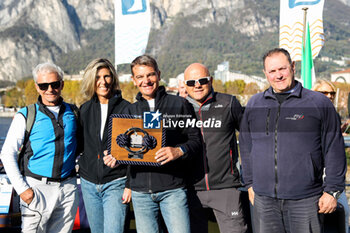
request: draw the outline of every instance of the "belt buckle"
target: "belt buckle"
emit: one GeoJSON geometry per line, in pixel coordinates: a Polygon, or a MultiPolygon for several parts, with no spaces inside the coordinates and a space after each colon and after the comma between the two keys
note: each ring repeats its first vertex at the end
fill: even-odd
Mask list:
{"type": "Polygon", "coordinates": [[[47,178],[48,177],[43,177],[42,176],[41,181],[46,184],[48,183],[47,178]]]}

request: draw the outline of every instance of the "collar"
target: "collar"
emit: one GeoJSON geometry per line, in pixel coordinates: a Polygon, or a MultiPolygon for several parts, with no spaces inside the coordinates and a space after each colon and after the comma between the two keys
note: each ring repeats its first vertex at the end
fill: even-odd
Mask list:
{"type": "Polygon", "coordinates": [[[210,93],[207,96],[205,100],[202,104],[200,104],[189,95],[186,98],[192,105],[200,107],[204,105],[211,104],[209,103],[213,101],[214,99],[215,101],[216,93],[214,91],[214,89],[212,88],[210,93]]]}
{"type": "MultiPolygon", "coordinates": [[[[39,95],[37,102],[37,104],[43,106],[47,106],[45,105],[44,105],[42,101],[42,97],[39,95]]],[[[63,98],[61,97],[60,96],[58,102],[56,106],[60,106],[63,102],[63,98]]]]}
{"type": "MultiPolygon", "coordinates": [[[[157,101],[163,97],[163,96],[167,95],[166,91],[164,86],[159,86],[157,90],[156,89],[155,97],[155,99],[154,97],[156,103],[160,101],[157,101]]],[[[139,101],[146,100],[142,97],[142,93],[140,92],[139,91],[136,97],[136,100],[139,101]]]]}
{"type": "MultiPolygon", "coordinates": [[[[299,98],[301,97],[301,93],[303,88],[301,84],[301,83],[296,80],[294,80],[295,84],[295,86],[289,91],[286,92],[290,92],[290,93],[287,98],[287,99],[291,97],[295,97],[299,98]]],[[[272,87],[271,86],[266,90],[264,91],[263,96],[266,98],[271,98],[276,99],[274,92],[272,87]]]]}

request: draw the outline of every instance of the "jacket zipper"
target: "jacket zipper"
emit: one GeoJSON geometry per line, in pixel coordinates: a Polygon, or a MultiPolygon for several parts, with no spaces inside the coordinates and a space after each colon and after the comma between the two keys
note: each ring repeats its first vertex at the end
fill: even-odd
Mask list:
{"type": "Polygon", "coordinates": [[[97,178],[98,184],[102,184],[103,174],[103,168],[104,164],[102,158],[100,157],[103,157],[103,153],[101,156],[101,154],[103,135],[101,140],[101,134],[100,136],[101,130],[101,121],[102,123],[101,114],[102,110],[100,105],[98,101],[98,107],[97,107],[99,111],[96,111],[97,115],[97,119],[99,119],[99,127],[97,127],[98,131],[96,132],[98,145],[97,165],[97,178]]]}
{"type": "MultiPolygon", "coordinates": [[[[206,190],[210,190],[208,175],[207,167],[206,156],[206,151],[204,145],[203,148],[203,159],[205,175],[205,180],[206,190]]],[[[211,97],[207,99],[201,104],[201,105],[198,112],[199,114],[200,119],[202,122],[203,118],[202,120],[201,108],[205,105],[204,104],[211,99],[213,98],[211,97]]],[[[204,133],[203,126],[202,124],[201,131],[201,132],[204,143],[205,145],[204,133]]]]}
{"type": "Polygon", "coordinates": [[[231,168],[231,172],[232,176],[234,174],[233,167],[233,163],[232,154],[232,150],[230,147],[230,158],[231,168]]]}
{"type": "MultiPolygon", "coordinates": [[[[150,172],[147,174],[148,180],[148,192],[151,193],[152,193],[152,176],[151,178],[152,172],[150,172]]],[[[157,102],[155,98],[154,100],[154,107],[153,111],[157,111],[155,110],[160,108],[159,107],[157,104],[158,104],[158,100],[157,102]]],[[[145,107],[147,111],[151,111],[151,110],[147,101],[142,103],[146,104],[146,106],[145,107]]]]}
{"type": "MultiPolygon", "coordinates": [[[[62,152],[61,148],[63,147],[64,149],[64,137],[63,135],[63,139],[60,139],[58,143],[59,145],[56,149],[56,151],[57,155],[61,155],[62,152]]],[[[64,130],[60,123],[59,122],[60,112],[58,118],[56,121],[58,127],[58,131],[63,130],[64,130]]],[[[59,175],[60,178],[62,175],[62,168],[63,164],[60,164],[61,165],[60,169],[57,169],[58,174],[51,174],[54,175],[59,175]]],[[[62,163],[63,163],[64,158],[62,158],[62,163]]],[[[63,155],[62,155],[63,157],[65,156],[63,155]]],[[[64,135],[64,133],[62,134],[64,135]]]]}
{"type": "MultiPolygon", "coordinates": [[[[56,149],[55,154],[56,152],[58,156],[62,155],[62,160],[56,165],[60,167],[57,168],[57,171],[54,167],[54,171],[56,170],[57,172],[57,174],[53,174],[56,172],[53,172],[52,176],[57,176],[61,177],[62,175],[62,170],[64,158],[64,154],[62,154],[64,151],[64,139],[65,141],[64,134],[64,126],[63,117],[65,110],[66,110],[64,105],[62,104],[59,111],[56,121],[56,123],[58,127],[57,134],[61,137],[59,141],[58,142],[58,146],[54,149],[56,149]],[[62,120],[62,125],[60,124],[60,120],[62,120]]],[[[55,133],[56,135],[56,132],[55,133]]],[[[55,165],[55,162],[54,163],[55,165]]]]}
{"type": "Polygon", "coordinates": [[[97,165],[96,163],[97,167],[97,184],[101,185],[99,184],[103,183],[101,182],[102,178],[101,179],[102,174],[100,173],[102,173],[101,168],[101,166],[103,166],[101,163],[101,156],[99,152],[97,155],[97,165]]]}
{"type": "Polygon", "coordinates": [[[268,109],[267,117],[266,122],[266,135],[269,135],[269,127],[270,115],[271,109],[268,109]]]}
{"type": "Polygon", "coordinates": [[[274,155],[275,167],[275,191],[274,189],[275,193],[275,197],[277,198],[277,189],[278,181],[277,162],[277,135],[278,123],[280,115],[280,112],[281,104],[279,104],[278,109],[276,121],[274,133],[276,134],[274,135],[275,141],[274,155]]]}

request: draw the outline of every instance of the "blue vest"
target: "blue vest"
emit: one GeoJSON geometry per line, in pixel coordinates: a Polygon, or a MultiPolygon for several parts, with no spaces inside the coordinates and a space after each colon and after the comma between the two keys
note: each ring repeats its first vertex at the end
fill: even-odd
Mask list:
{"type": "MultiPolygon", "coordinates": [[[[62,102],[57,120],[51,112],[39,102],[35,104],[36,110],[35,120],[27,144],[23,146],[23,150],[25,150],[24,159],[24,175],[38,178],[42,177],[59,178],[64,178],[70,175],[75,167],[75,154],[77,146],[76,134],[77,132],[77,123],[75,115],[69,104],[62,102]]],[[[23,108],[18,112],[26,118],[27,116],[27,108],[23,108]]]]}

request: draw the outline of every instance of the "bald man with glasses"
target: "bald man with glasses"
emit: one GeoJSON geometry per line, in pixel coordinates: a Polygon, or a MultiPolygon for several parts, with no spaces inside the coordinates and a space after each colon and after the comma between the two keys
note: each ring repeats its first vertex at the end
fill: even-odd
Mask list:
{"type": "Polygon", "coordinates": [[[216,218],[221,232],[247,232],[247,225],[242,208],[242,193],[238,189],[241,185],[239,171],[236,166],[238,158],[237,146],[235,133],[239,128],[243,110],[242,107],[236,97],[231,95],[215,92],[212,87],[213,79],[210,75],[208,68],[202,64],[198,63],[194,63],[187,67],[184,73],[184,80],[187,91],[189,95],[186,99],[193,105],[198,120],[215,122],[215,124],[202,124],[201,130],[202,136],[204,142],[203,147],[202,161],[196,164],[204,174],[202,179],[194,183],[192,190],[188,193],[191,222],[191,232],[208,232],[208,221],[204,208],[212,208],[216,218]]]}

